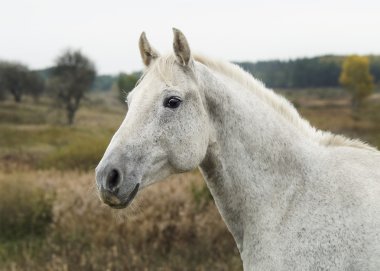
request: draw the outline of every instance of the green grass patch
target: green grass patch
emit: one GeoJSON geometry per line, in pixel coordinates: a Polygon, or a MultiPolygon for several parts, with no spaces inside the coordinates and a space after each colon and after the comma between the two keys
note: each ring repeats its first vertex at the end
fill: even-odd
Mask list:
{"type": "Polygon", "coordinates": [[[61,170],[67,170],[71,169],[82,170],[93,170],[101,158],[114,132],[114,129],[108,129],[100,130],[93,128],[79,127],[57,126],[42,125],[36,126],[20,126],[2,125],[0,128],[1,137],[0,138],[0,160],[16,163],[25,164],[35,168],[46,169],[53,168],[61,170]]]}
{"type": "Polygon", "coordinates": [[[16,148],[39,145],[43,145],[45,144],[55,146],[65,145],[70,138],[74,136],[75,137],[79,132],[72,128],[61,126],[27,126],[1,125],[0,128],[1,135],[0,140],[0,148],[16,148]]]}
{"type": "Polygon", "coordinates": [[[90,170],[94,169],[101,158],[109,142],[109,137],[104,136],[98,137],[81,136],[76,138],[72,138],[66,145],[59,147],[42,158],[37,167],[44,169],[51,168],[62,170],[74,169],[79,170],[90,170]]]}

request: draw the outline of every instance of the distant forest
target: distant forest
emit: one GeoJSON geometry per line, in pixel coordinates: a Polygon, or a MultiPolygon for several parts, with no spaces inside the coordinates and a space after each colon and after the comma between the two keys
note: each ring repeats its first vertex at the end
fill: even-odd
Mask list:
{"type": "MultiPolygon", "coordinates": [[[[256,78],[259,79],[269,87],[274,88],[297,88],[320,87],[335,87],[339,86],[339,77],[343,60],[344,60],[345,56],[337,56],[330,55],[326,56],[323,56],[311,58],[303,58],[286,61],[272,60],[274,61],[244,62],[234,62],[250,73],[256,78]]],[[[370,61],[370,71],[376,84],[380,84],[380,56],[375,56],[368,56],[370,61]]]]}
{"type": "MultiPolygon", "coordinates": [[[[341,67],[345,56],[326,55],[312,58],[302,58],[285,61],[276,60],[252,62],[233,62],[250,73],[256,78],[265,83],[268,87],[275,88],[300,88],[339,87],[338,79],[341,71],[341,67]]],[[[119,76],[117,75],[98,75],[95,80],[92,86],[92,90],[103,91],[110,90],[117,81],[119,76]]],[[[380,56],[376,55],[369,56],[370,62],[370,70],[376,84],[380,84],[380,56]]],[[[46,80],[49,76],[50,68],[38,71],[46,80]]],[[[140,74],[135,72],[130,74],[140,74]]]]}

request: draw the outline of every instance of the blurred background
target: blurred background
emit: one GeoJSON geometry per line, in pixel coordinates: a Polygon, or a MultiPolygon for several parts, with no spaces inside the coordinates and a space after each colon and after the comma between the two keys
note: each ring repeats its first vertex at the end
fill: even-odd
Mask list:
{"type": "Polygon", "coordinates": [[[234,62],[276,91],[290,99],[304,117],[317,127],[364,140],[380,148],[380,2],[375,0],[257,1],[196,1],[179,0],[149,1],[102,1],[0,0],[0,270],[243,270],[235,243],[223,222],[198,171],[175,176],[144,190],[127,210],[114,210],[101,204],[95,189],[94,170],[111,138],[126,114],[125,95],[133,88],[143,69],[137,45],[139,35],[144,30],[154,47],[164,53],[171,50],[173,25],[182,30],[188,39],[193,51],[234,62]]]}

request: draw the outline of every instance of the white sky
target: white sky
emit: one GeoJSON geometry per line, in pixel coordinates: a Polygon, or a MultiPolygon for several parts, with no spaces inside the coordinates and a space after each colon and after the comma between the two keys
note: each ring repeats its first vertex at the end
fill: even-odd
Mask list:
{"type": "Polygon", "coordinates": [[[95,62],[100,74],[115,74],[121,71],[131,72],[142,68],[137,42],[141,32],[145,31],[153,46],[161,52],[168,52],[172,47],[172,26],[181,29],[187,37],[193,51],[228,60],[246,60],[251,61],[271,59],[284,59],[325,54],[347,54],[351,53],[368,54],[380,54],[380,0],[250,0],[228,0],[155,0],[109,0],[105,1],[91,0],[0,0],[0,59],[21,61],[34,69],[51,66],[55,58],[66,48],[79,48],[95,62]]]}

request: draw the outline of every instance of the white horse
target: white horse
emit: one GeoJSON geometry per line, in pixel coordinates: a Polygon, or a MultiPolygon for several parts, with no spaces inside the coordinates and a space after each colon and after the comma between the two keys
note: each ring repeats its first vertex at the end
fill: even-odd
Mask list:
{"type": "Polygon", "coordinates": [[[160,56],[149,43],[144,33],[140,37],[139,45],[143,61],[147,67],[142,79],[128,96],[127,101],[129,109],[125,119],[114,136],[96,170],[96,180],[102,201],[115,208],[124,208],[130,203],[139,190],[174,173],[185,172],[199,167],[221,214],[236,242],[246,270],[380,270],[380,152],[364,143],[317,130],[304,120],[287,100],[270,90],[238,67],[232,64],[192,55],[186,37],[178,30],[174,29],[174,54],[160,56]]]}

